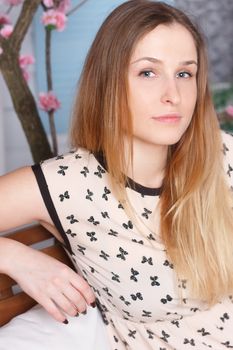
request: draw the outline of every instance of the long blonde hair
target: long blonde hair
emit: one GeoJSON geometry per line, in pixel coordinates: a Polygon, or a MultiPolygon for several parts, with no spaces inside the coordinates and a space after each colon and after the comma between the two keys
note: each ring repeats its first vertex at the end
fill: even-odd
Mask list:
{"type": "Polygon", "coordinates": [[[71,131],[71,139],[74,147],[84,147],[93,152],[103,152],[113,185],[120,198],[126,198],[125,177],[126,161],[124,157],[123,127],[132,141],[132,121],[127,99],[127,74],[130,58],[135,46],[142,37],[160,24],[168,25],[178,23],[184,26],[192,35],[195,42],[198,56],[197,90],[198,92],[196,105],[191,124],[179,142],[169,148],[167,167],[163,183],[163,189],[161,197],[161,234],[168,254],[174,263],[177,274],[189,280],[193,295],[212,304],[226,294],[233,292],[233,230],[232,197],[226,184],[222,166],[221,140],[218,122],[214,111],[208,87],[207,74],[208,69],[204,41],[197,28],[182,11],[163,3],[144,0],[131,0],[121,5],[110,14],[99,30],[87,56],[79,86],[79,91],[74,109],[74,115],[71,131]]]}

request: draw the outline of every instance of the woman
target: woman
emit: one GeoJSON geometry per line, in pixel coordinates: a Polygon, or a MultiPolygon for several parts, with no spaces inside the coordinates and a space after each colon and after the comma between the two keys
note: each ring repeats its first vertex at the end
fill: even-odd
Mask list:
{"type": "Polygon", "coordinates": [[[57,320],[66,323],[65,314],[73,316],[78,312],[84,312],[87,305],[94,305],[95,299],[104,319],[111,349],[190,349],[195,347],[199,350],[209,348],[217,350],[233,347],[233,307],[231,294],[233,290],[233,239],[232,194],[228,188],[233,185],[232,163],[233,140],[231,135],[221,135],[210,97],[207,82],[207,64],[203,40],[197,29],[182,12],[168,5],[144,0],[134,0],[122,4],[105,20],[97,35],[86,59],[75,108],[71,135],[74,151],[67,154],[9,174],[1,179],[0,192],[5,204],[0,213],[4,220],[0,225],[2,230],[37,220],[50,230],[64,245],[84,278],[79,276],[53,259],[22,245],[3,238],[0,245],[1,269],[17,280],[25,291],[37,300],[57,320]],[[17,260],[17,266],[11,262],[17,260]]]}

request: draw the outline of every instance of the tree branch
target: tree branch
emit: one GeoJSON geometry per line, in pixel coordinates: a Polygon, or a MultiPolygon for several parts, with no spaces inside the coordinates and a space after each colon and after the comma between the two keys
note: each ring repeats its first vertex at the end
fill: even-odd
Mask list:
{"type": "Polygon", "coordinates": [[[82,0],[78,5],[74,6],[71,10],[67,12],[67,16],[71,15],[72,14],[81,7],[84,3],[88,1],[89,0],[82,0]]]}
{"type": "Polygon", "coordinates": [[[15,48],[15,52],[19,52],[22,42],[31,23],[33,19],[35,13],[37,9],[41,2],[41,0],[25,0],[24,2],[19,16],[17,22],[15,26],[12,34],[8,40],[10,45],[15,48]]]}

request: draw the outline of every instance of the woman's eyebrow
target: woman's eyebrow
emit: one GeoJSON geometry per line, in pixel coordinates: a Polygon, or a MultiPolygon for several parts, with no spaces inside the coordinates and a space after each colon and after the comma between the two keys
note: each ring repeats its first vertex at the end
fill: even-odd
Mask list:
{"type": "MultiPolygon", "coordinates": [[[[163,61],[154,57],[144,57],[140,58],[132,62],[132,64],[137,63],[137,62],[145,60],[150,62],[159,64],[163,64],[163,61]]],[[[179,65],[189,65],[193,64],[197,65],[197,62],[194,60],[189,60],[185,61],[179,62],[179,65]]]]}

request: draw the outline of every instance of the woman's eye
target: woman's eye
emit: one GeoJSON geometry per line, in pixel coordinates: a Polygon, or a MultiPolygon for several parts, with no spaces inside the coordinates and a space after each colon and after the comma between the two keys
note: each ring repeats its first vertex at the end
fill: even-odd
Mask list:
{"type": "Polygon", "coordinates": [[[182,78],[188,78],[192,77],[192,74],[189,72],[184,71],[177,73],[177,77],[182,78]]]}
{"type": "Polygon", "coordinates": [[[141,72],[140,73],[139,75],[146,78],[150,78],[155,76],[154,72],[153,74],[153,71],[150,70],[146,70],[141,72]]]}

